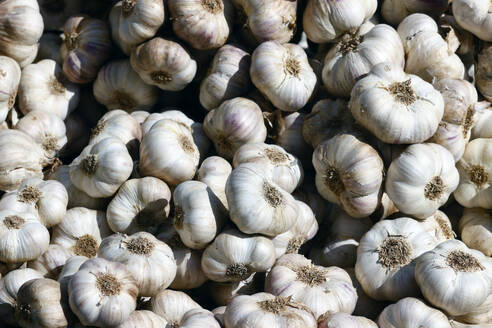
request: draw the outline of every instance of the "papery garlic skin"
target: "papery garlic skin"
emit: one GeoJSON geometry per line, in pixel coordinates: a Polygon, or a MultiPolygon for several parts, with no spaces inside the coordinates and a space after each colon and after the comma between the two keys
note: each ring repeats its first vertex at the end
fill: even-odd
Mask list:
{"type": "Polygon", "coordinates": [[[142,174],[146,176],[153,176],[159,178],[172,186],[174,186],[184,181],[191,180],[194,176],[198,167],[200,156],[199,150],[194,142],[191,130],[188,126],[169,119],[163,119],[154,124],[150,130],[143,137],[140,149],[140,162],[139,169],[142,174]]]}
{"type": "Polygon", "coordinates": [[[206,184],[219,199],[224,207],[228,210],[228,205],[225,190],[226,182],[232,171],[232,166],[226,160],[221,157],[217,156],[210,156],[203,161],[197,173],[198,174],[197,179],[202,182],[206,184]]]}
{"type": "Polygon", "coordinates": [[[487,209],[492,209],[492,139],[486,138],[479,138],[471,141],[466,147],[464,155],[457,164],[457,168],[460,176],[459,184],[453,194],[455,198],[462,206],[470,208],[473,207],[481,207],[487,209]]]}
{"type": "Polygon", "coordinates": [[[157,32],[160,26],[163,24],[165,16],[165,8],[162,0],[140,0],[132,1],[124,0],[116,3],[111,10],[109,17],[110,26],[113,40],[122,49],[125,54],[129,55],[133,47],[148,39],[152,38],[157,32]]]}
{"type": "Polygon", "coordinates": [[[492,65],[490,64],[492,56],[492,44],[485,43],[483,49],[479,52],[478,57],[478,61],[475,70],[475,75],[476,85],[478,89],[482,94],[489,102],[492,101],[492,78],[490,77],[492,72],[492,65]]]}
{"type": "Polygon", "coordinates": [[[171,196],[171,191],[165,182],[153,177],[146,177],[139,179],[132,179],[125,182],[119,189],[115,196],[108,205],[106,213],[109,227],[115,232],[119,232],[129,234],[144,230],[155,231],[158,225],[165,221],[169,215],[171,196]]]}
{"type": "Polygon", "coordinates": [[[450,322],[444,313],[429,306],[419,299],[411,297],[408,297],[386,307],[379,317],[378,324],[380,328],[386,328],[403,327],[409,325],[418,325],[418,327],[427,328],[451,328],[450,322]]]}
{"type": "Polygon", "coordinates": [[[138,232],[131,235],[114,234],[103,239],[98,250],[98,256],[108,260],[124,264],[135,279],[138,289],[139,296],[153,296],[161,289],[165,289],[170,285],[174,278],[176,273],[176,263],[171,248],[163,242],[157,239],[149,233],[145,232],[138,232]]]}
{"type": "Polygon", "coordinates": [[[437,242],[434,237],[425,231],[423,226],[415,220],[408,218],[400,218],[393,220],[384,220],[377,223],[361,238],[357,252],[357,261],[355,265],[356,276],[367,295],[376,300],[389,300],[396,301],[408,296],[414,296],[419,295],[419,290],[414,277],[415,261],[412,261],[423,253],[434,248],[437,242]]]}
{"type": "Polygon", "coordinates": [[[1,3],[0,8],[0,32],[2,35],[0,42],[0,54],[11,58],[18,62],[21,68],[26,66],[32,63],[36,56],[38,48],[38,42],[43,32],[44,25],[42,17],[39,11],[38,1],[33,0],[6,0],[1,3]]]}
{"type": "Polygon", "coordinates": [[[255,272],[265,272],[272,267],[275,261],[275,249],[270,239],[256,235],[247,235],[233,229],[228,229],[218,235],[213,242],[205,250],[202,256],[202,268],[206,276],[213,281],[221,282],[240,281],[245,279],[255,272]]]}
{"type": "Polygon", "coordinates": [[[478,251],[469,249],[465,244],[457,240],[450,240],[440,244],[434,249],[422,255],[416,260],[415,273],[415,278],[424,296],[429,302],[454,316],[466,314],[482,304],[488,296],[492,287],[490,277],[490,271],[492,268],[492,260],[478,251]]]}
{"type": "Polygon", "coordinates": [[[214,0],[210,1],[192,0],[169,0],[168,4],[175,34],[180,38],[191,44],[194,48],[202,50],[219,48],[228,40],[234,14],[234,9],[231,0],[214,0]]]}
{"type": "Polygon", "coordinates": [[[108,27],[104,21],[81,15],[76,15],[67,20],[64,27],[64,41],[60,48],[60,52],[63,62],[63,71],[68,80],[75,83],[87,83],[93,81],[96,77],[100,68],[109,56],[111,45],[110,35],[108,27]]]}
{"type": "Polygon", "coordinates": [[[116,328],[133,328],[138,327],[155,328],[159,328],[166,327],[167,323],[165,319],[158,315],[150,311],[146,310],[137,310],[131,313],[126,321],[115,327],[116,328]]]}
{"type": "Polygon", "coordinates": [[[199,97],[201,105],[208,110],[216,108],[224,101],[240,96],[245,95],[249,89],[251,84],[249,74],[251,58],[250,54],[238,47],[231,45],[223,45],[216,53],[211,64],[207,75],[200,84],[200,92],[199,97]]]}
{"type": "Polygon", "coordinates": [[[349,107],[356,121],[371,132],[378,138],[386,143],[397,144],[416,143],[421,142],[431,137],[436,130],[444,112],[444,103],[441,95],[433,86],[415,75],[406,74],[401,67],[391,63],[380,63],[372,68],[368,75],[357,82],[352,90],[349,107]]]}
{"type": "Polygon", "coordinates": [[[274,266],[268,274],[265,284],[265,291],[277,296],[290,297],[295,301],[305,304],[314,313],[315,318],[319,318],[326,312],[338,312],[353,313],[357,299],[357,294],[355,289],[352,285],[351,278],[344,270],[337,267],[333,267],[327,268],[313,265],[310,260],[299,254],[286,254],[277,260],[274,266]]]}
{"type": "Polygon", "coordinates": [[[317,79],[316,75],[310,65],[306,54],[300,46],[293,44],[283,44],[273,41],[269,41],[263,43],[254,50],[251,61],[250,74],[253,84],[272,102],[274,106],[282,110],[290,112],[296,111],[305,106],[312,94],[316,85],[317,79]]]}
{"type": "Polygon", "coordinates": [[[61,246],[54,244],[50,244],[47,250],[40,256],[36,259],[32,261],[28,262],[27,267],[35,270],[41,273],[46,278],[53,279],[57,279],[59,274],[64,266],[67,260],[71,258],[72,254],[67,250],[61,246]]]}
{"type": "Polygon", "coordinates": [[[483,101],[474,104],[473,109],[475,113],[473,122],[474,124],[471,130],[471,139],[482,138],[492,138],[492,131],[489,126],[492,126],[492,106],[489,102],[483,101]]]}
{"type": "Polygon", "coordinates": [[[471,311],[464,315],[455,317],[456,320],[463,322],[477,324],[481,324],[480,327],[485,328],[490,324],[492,316],[492,295],[489,295],[486,300],[482,304],[471,311]]]}
{"type": "Polygon", "coordinates": [[[484,0],[457,0],[453,2],[453,7],[452,5],[453,14],[456,20],[461,27],[470,32],[482,40],[492,42],[492,4],[484,0]]]}
{"type": "Polygon", "coordinates": [[[343,35],[338,43],[329,51],[324,60],[323,73],[323,82],[329,93],[337,97],[341,97],[348,98],[354,85],[359,78],[369,72],[374,65],[384,62],[390,62],[404,69],[405,57],[402,43],[400,38],[396,31],[391,26],[384,24],[378,24],[368,31],[359,31],[343,35]]]}
{"type": "Polygon", "coordinates": [[[173,324],[179,326],[183,318],[188,311],[196,309],[201,309],[203,308],[189,296],[183,292],[179,291],[168,290],[162,290],[150,299],[150,310],[165,319],[169,324],[173,324]]]}
{"type": "Polygon", "coordinates": [[[115,262],[111,262],[101,258],[87,260],[69,282],[69,303],[72,310],[77,316],[83,325],[100,327],[115,326],[124,322],[136,308],[136,297],[138,292],[138,288],[135,280],[123,264],[115,262]]]}
{"type": "Polygon", "coordinates": [[[329,312],[321,316],[318,320],[318,328],[376,328],[379,326],[374,322],[364,317],[360,316],[354,316],[343,312],[333,313],[329,312]]]}
{"type": "Polygon", "coordinates": [[[426,220],[420,221],[424,228],[427,232],[434,236],[438,244],[445,241],[456,238],[456,233],[453,231],[451,222],[445,213],[439,210],[431,216],[424,219],[426,220]]]}
{"type": "Polygon", "coordinates": [[[448,0],[435,0],[431,1],[419,0],[405,0],[401,1],[393,0],[385,0],[382,5],[381,9],[381,13],[384,19],[389,23],[393,25],[397,25],[406,17],[414,13],[424,13],[433,16],[437,17],[441,14],[447,9],[449,2],[448,0]]]}
{"type": "Polygon", "coordinates": [[[20,83],[21,73],[20,67],[16,61],[9,57],[4,56],[0,56],[0,90],[2,91],[0,94],[0,122],[4,122],[7,117],[9,111],[13,108],[17,94],[19,83],[20,83]]]}
{"type": "Polygon", "coordinates": [[[450,195],[458,186],[460,178],[451,153],[443,147],[437,144],[428,143],[410,145],[399,157],[392,161],[387,173],[385,186],[388,195],[398,209],[404,213],[409,214],[421,219],[431,216],[435,211],[447,201],[450,195]]]}
{"type": "Polygon", "coordinates": [[[181,91],[194,79],[197,69],[197,65],[196,61],[192,59],[186,50],[178,43],[157,37],[150,40],[140,45],[133,50],[130,57],[131,65],[135,71],[146,84],[156,86],[163,90],[174,91],[181,91]]]}
{"type": "Polygon", "coordinates": [[[346,134],[340,134],[322,143],[316,147],[312,160],[316,173],[316,187],[321,196],[331,202],[338,204],[350,215],[357,218],[367,216],[374,212],[378,205],[381,189],[382,179],[383,163],[376,150],[367,144],[360,141],[352,135],[346,134]],[[356,154],[353,149],[357,149],[356,154]]]}
{"type": "Polygon", "coordinates": [[[262,111],[257,104],[249,99],[239,97],[225,101],[216,109],[209,112],[205,118],[203,124],[204,131],[212,141],[218,154],[226,159],[232,159],[237,149],[245,143],[265,142],[267,131],[263,121],[262,111]]]}
{"type": "Polygon", "coordinates": [[[93,85],[93,93],[97,101],[105,106],[110,110],[117,109],[121,109],[130,113],[134,111],[150,109],[157,101],[158,93],[156,88],[151,85],[146,84],[132,68],[129,60],[116,60],[108,63],[101,68],[97,74],[97,78],[93,85]]]}
{"type": "Polygon", "coordinates": [[[486,210],[479,208],[465,208],[462,216],[459,222],[459,229],[462,241],[470,248],[478,250],[488,257],[492,256],[492,215],[486,210]]]}

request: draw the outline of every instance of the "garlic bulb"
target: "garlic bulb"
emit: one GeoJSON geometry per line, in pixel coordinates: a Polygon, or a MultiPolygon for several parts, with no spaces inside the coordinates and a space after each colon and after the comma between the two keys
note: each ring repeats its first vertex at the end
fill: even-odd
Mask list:
{"type": "Polygon", "coordinates": [[[299,254],[287,254],[278,259],[268,275],[265,284],[265,291],[277,296],[289,297],[293,300],[306,305],[314,314],[316,319],[328,312],[338,312],[353,313],[357,299],[357,294],[355,289],[352,285],[350,276],[343,270],[337,267],[331,267],[329,268],[313,265],[310,260],[299,254]]]}
{"type": "Polygon", "coordinates": [[[14,106],[20,81],[21,75],[21,71],[19,66],[16,61],[9,57],[4,56],[0,56],[0,89],[2,92],[0,95],[0,122],[4,122],[7,117],[8,113],[14,106]]]}
{"type": "Polygon", "coordinates": [[[66,327],[68,323],[61,302],[60,284],[56,280],[40,278],[28,281],[18,290],[15,316],[19,325],[26,328],[34,327],[45,328],[58,328],[66,327]]]}
{"type": "Polygon", "coordinates": [[[318,328],[376,328],[379,326],[374,322],[364,317],[360,316],[354,316],[343,312],[333,313],[327,312],[318,319],[318,328]]]}
{"type": "Polygon", "coordinates": [[[474,104],[473,109],[475,113],[473,122],[474,124],[471,131],[472,135],[471,136],[472,139],[481,138],[492,138],[492,131],[489,126],[492,126],[492,106],[489,102],[483,101],[474,104]]]}
{"type": "Polygon", "coordinates": [[[267,133],[263,120],[263,116],[260,108],[256,103],[248,99],[240,97],[225,101],[217,108],[209,112],[204,120],[203,127],[206,134],[212,141],[218,154],[226,159],[231,159],[238,148],[244,144],[249,143],[256,143],[265,141],[267,133]]]}
{"type": "Polygon", "coordinates": [[[357,261],[355,265],[356,276],[367,295],[376,300],[391,300],[396,301],[405,297],[419,295],[419,290],[414,277],[415,259],[423,253],[435,247],[436,241],[434,237],[425,231],[423,226],[415,220],[408,218],[400,218],[393,220],[384,220],[377,223],[361,238],[357,252],[357,261]]]}
{"type": "MultiPolygon", "coordinates": [[[[458,320],[462,322],[478,324],[490,324],[492,321],[492,294],[487,297],[486,301],[479,306],[468,313],[464,315],[455,317],[458,320]]],[[[481,325],[482,328],[489,327],[486,325],[481,325]]]]}
{"type": "Polygon", "coordinates": [[[104,212],[79,207],[68,210],[62,222],[53,228],[51,243],[62,246],[74,255],[83,256],[90,258],[95,257],[102,239],[112,233],[107,224],[104,212]]]}
{"type": "Polygon", "coordinates": [[[303,19],[303,28],[309,40],[318,43],[324,43],[332,41],[347,32],[357,30],[361,25],[372,17],[376,10],[378,5],[376,0],[369,0],[357,1],[349,0],[342,3],[323,0],[309,0],[305,9],[303,19]]]}
{"type": "Polygon", "coordinates": [[[72,257],[72,254],[62,247],[58,245],[54,244],[50,244],[48,248],[41,256],[36,259],[32,261],[28,262],[27,267],[31,268],[41,273],[46,278],[57,279],[60,272],[68,259],[72,257]]]}
{"type": "Polygon", "coordinates": [[[96,80],[93,85],[93,92],[96,100],[108,108],[108,110],[121,109],[131,113],[133,111],[150,109],[157,101],[158,93],[157,89],[151,85],[146,84],[132,68],[129,60],[115,60],[104,65],[99,71],[96,80]]]}
{"type": "Polygon", "coordinates": [[[456,20],[461,27],[470,32],[482,40],[492,42],[492,4],[482,0],[455,0],[452,7],[453,14],[456,20]]]}
{"type": "Polygon", "coordinates": [[[316,187],[321,196],[331,202],[338,204],[350,215],[357,218],[367,216],[374,212],[378,205],[381,191],[383,163],[376,150],[367,144],[360,141],[351,134],[340,134],[316,146],[313,156],[313,164],[316,171],[316,187]]]}
{"type": "Polygon", "coordinates": [[[438,32],[438,27],[435,21],[425,14],[412,14],[404,19],[399,25],[397,30],[403,43],[406,57],[405,71],[410,74],[414,74],[427,81],[432,82],[434,78],[438,79],[447,78],[452,78],[463,79],[465,71],[464,65],[460,58],[454,53],[454,49],[444,40],[438,32]],[[421,59],[426,57],[426,61],[421,59]]]}
{"type": "Polygon", "coordinates": [[[48,161],[52,161],[67,142],[66,129],[65,125],[62,119],[56,115],[48,112],[38,111],[32,111],[20,119],[15,126],[15,129],[19,130],[31,136],[38,145],[43,149],[44,155],[48,161]]]}
{"type": "Polygon", "coordinates": [[[202,163],[197,173],[197,179],[202,182],[206,184],[220,201],[224,207],[224,208],[228,209],[228,206],[225,189],[227,180],[232,172],[232,168],[230,164],[224,159],[218,156],[212,156],[205,159],[202,163]]]}
{"type": "Polygon", "coordinates": [[[422,221],[420,221],[424,227],[427,232],[434,236],[438,244],[447,240],[453,239],[456,237],[456,233],[453,231],[451,222],[445,213],[441,211],[437,210],[434,214],[422,221]]]}
{"type": "Polygon", "coordinates": [[[465,208],[463,215],[459,222],[459,229],[462,241],[470,248],[478,250],[488,257],[492,256],[492,215],[486,210],[479,208],[465,208]]]}
{"type": "Polygon", "coordinates": [[[418,143],[428,139],[434,134],[443,115],[444,109],[443,99],[439,92],[430,84],[426,82],[416,75],[406,74],[401,67],[391,63],[380,63],[372,68],[369,74],[357,82],[352,90],[349,106],[356,121],[385,143],[398,144],[418,143]]]}
{"type": "Polygon", "coordinates": [[[87,83],[93,81],[96,77],[100,68],[109,57],[111,46],[110,34],[107,26],[104,21],[81,15],[71,16],[65,23],[64,30],[64,41],[60,48],[60,52],[63,62],[63,71],[67,79],[75,83],[87,83]]]}
{"type": "Polygon", "coordinates": [[[232,23],[234,12],[233,6],[231,0],[170,0],[168,3],[174,32],[177,36],[190,44],[196,49],[202,50],[219,48],[227,41],[232,23]]]}
{"type": "Polygon", "coordinates": [[[149,112],[145,111],[135,111],[130,114],[141,126],[146,119],[147,119],[150,114],[149,112]]]}
{"type": "Polygon", "coordinates": [[[231,219],[242,232],[250,234],[258,233],[270,236],[275,236],[285,232],[293,226],[299,214],[299,209],[296,200],[286,191],[279,186],[270,178],[264,174],[262,168],[252,163],[246,163],[239,166],[233,170],[226,184],[226,193],[231,219]],[[250,205],[255,203],[255,207],[250,205]]]}
{"type": "Polygon", "coordinates": [[[174,226],[180,237],[184,245],[193,249],[203,249],[212,241],[221,229],[227,218],[225,209],[219,199],[205,183],[198,181],[186,181],[179,184],[175,189],[173,193],[174,211],[174,226]]]}
{"type": "Polygon", "coordinates": [[[451,193],[457,188],[460,178],[454,162],[454,158],[450,152],[440,145],[431,143],[409,145],[400,156],[393,160],[388,170],[386,177],[386,192],[397,208],[401,211],[421,219],[431,216],[441,206],[447,201],[451,193]]]}
{"type": "Polygon", "coordinates": [[[428,306],[418,298],[408,297],[386,307],[379,317],[378,322],[379,327],[382,328],[407,327],[408,325],[425,328],[452,328],[445,314],[440,311],[428,306]]]}
{"type": "Polygon", "coordinates": [[[41,37],[39,41],[39,46],[37,54],[35,61],[36,62],[46,59],[50,59],[54,61],[61,66],[63,63],[60,52],[60,48],[63,41],[63,34],[57,33],[44,33],[41,37]]]}
{"type": "Polygon", "coordinates": [[[17,299],[18,291],[25,282],[37,279],[42,278],[42,274],[35,270],[29,268],[19,269],[8,272],[0,281],[0,314],[4,322],[15,327],[18,322],[15,316],[15,312],[17,305],[17,299]]]}
{"type": "Polygon", "coordinates": [[[129,55],[133,47],[154,36],[164,21],[165,15],[165,8],[162,0],[124,0],[118,2],[113,6],[109,15],[109,21],[114,42],[122,49],[125,54],[129,55]]]}
{"type": "Polygon", "coordinates": [[[162,290],[150,299],[150,310],[165,319],[169,325],[173,326],[181,327],[180,324],[183,318],[188,311],[198,309],[202,309],[200,305],[194,301],[191,297],[184,293],[179,291],[167,290],[162,290]]]}
{"type": "Polygon", "coordinates": [[[244,280],[236,282],[229,282],[221,283],[212,281],[208,282],[206,286],[206,290],[212,298],[215,304],[220,304],[225,305],[229,304],[231,300],[235,297],[239,295],[249,295],[254,294],[263,290],[264,286],[264,275],[259,273],[258,274],[254,273],[251,276],[244,280]]]}
{"type": "Polygon", "coordinates": [[[460,241],[456,240],[448,240],[440,244],[430,251],[417,258],[415,269],[415,278],[423,294],[428,301],[434,305],[443,309],[451,315],[463,315],[473,310],[484,302],[489,295],[492,287],[490,277],[490,271],[492,268],[492,260],[478,251],[470,249],[460,241]]]}
{"type": "Polygon", "coordinates": [[[480,207],[488,209],[492,209],[492,139],[484,138],[479,138],[471,141],[466,147],[464,155],[457,164],[457,168],[459,173],[459,184],[454,193],[455,198],[463,207],[480,207]]]}
{"type": "MultiPolygon", "coordinates": [[[[238,47],[231,45],[223,45],[216,53],[213,59],[206,77],[201,81],[200,88],[199,98],[202,106],[209,110],[219,107],[222,102],[246,94],[250,88],[250,82],[249,71],[251,58],[250,54],[238,47]]],[[[231,0],[225,0],[223,3],[229,2],[231,0]]],[[[216,0],[221,2],[224,0],[216,0]]]]}
{"type": "Polygon", "coordinates": [[[405,57],[402,43],[398,34],[391,26],[384,24],[378,24],[368,31],[357,31],[353,33],[344,34],[336,45],[327,54],[325,58],[322,75],[324,84],[328,92],[334,96],[348,98],[354,85],[358,79],[368,73],[374,65],[384,62],[389,62],[404,69],[405,57]]]}
{"type": "Polygon", "coordinates": [[[83,325],[100,327],[115,326],[124,322],[136,308],[136,297],[138,292],[138,288],[135,280],[127,269],[123,264],[116,262],[111,262],[101,258],[87,260],[69,282],[69,303],[72,310],[77,316],[83,325]]]}
{"type": "Polygon", "coordinates": [[[68,200],[67,192],[64,186],[57,181],[49,180],[48,182],[38,178],[26,178],[20,185],[17,190],[4,194],[0,201],[0,209],[9,209],[21,212],[30,212],[35,213],[39,221],[47,227],[51,227],[60,223],[65,216],[68,200]]]}
{"type": "Polygon", "coordinates": [[[317,81],[317,77],[310,65],[304,49],[297,45],[293,44],[283,44],[273,41],[269,41],[263,43],[254,50],[251,61],[250,74],[253,84],[272,102],[274,106],[282,110],[290,112],[296,111],[305,106],[313,93],[317,81]]]}
{"type": "Polygon", "coordinates": [[[174,186],[184,181],[191,180],[195,174],[199,164],[200,154],[189,127],[181,123],[168,119],[163,119],[154,124],[150,130],[144,134],[140,148],[140,160],[139,169],[141,173],[146,176],[153,176],[163,180],[170,185],[174,186]],[[172,154],[172,156],[163,156],[163,154],[172,154]]]}
{"type": "Polygon", "coordinates": [[[253,328],[282,327],[293,327],[316,328],[317,324],[316,320],[311,310],[303,304],[295,301],[290,297],[275,296],[268,293],[259,293],[251,295],[242,295],[235,297],[227,307],[224,314],[225,328],[253,328]]]}
{"type": "Polygon", "coordinates": [[[149,233],[145,232],[138,232],[129,236],[121,234],[114,234],[103,239],[98,250],[98,256],[110,261],[119,262],[125,265],[136,281],[138,292],[140,296],[152,296],[157,294],[158,290],[167,288],[174,279],[176,272],[176,263],[171,248],[163,242],[157,239],[149,233]]]}
{"type": "Polygon", "coordinates": [[[5,0],[0,5],[0,32],[3,36],[0,42],[0,54],[11,58],[18,62],[21,68],[32,63],[36,56],[38,48],[38,42],[43,32],[44,25],[42,17],[39,11],[38,1],[32,0],[25,0],[21,1],[15,0],[5,0]]]}
{"type": "Polygon", "coordinates": [[[492,65],[490,64],[492,56],[492,43],[485,43],[482,50],[478,53],[478,59],[477,63],[475,67],[475,77],[476,85],[478,89],[481,93],[487,100],[492,102],[492,80],[491,75],[492,69],[492,65]]]}
{"type": "Polygon", "coordinates": [[[153,177],[146,177],[139,179],[132,179],[125,182],[119,189],[115,196],[108,205],[106,213],[109,227],[114,231],[128,234],[146,230],[151,231],[155,231],[158,225],[165,221],[169,214],[170,209],[171,191],[165,182],[153,177]]]}
{"type": "Polygon", "coordinates": [[[247,235],[233,229],[228,229],[218,235],[213,242],[205,250],[202,256],[202,268],[206,276],[213,281],[222,282],[229,282],[240,281],[245,279],[255,272],[265,272],[272,267],[275,261],[275,249],[270,239],[256,235],[247,235]]]}
{"type": "Polygon", "coordinates": [[[236,152],[233,158],[233,166],[237,167],[242,164],[247,163],[252,163],[261,168],[265,175],[269,178],[276,184],[286,191],[292,193],[302,182],[304,174],[302,165],[298,159],[285,151],[282,147],[274,145],[268,145],[264,143],[247,143],[240,147],[236,152]]]}
{"type": "Polygon", "coordinates": [[[124,144],[118,139],[114,137],[108,137],[95,144],[86,146],[78,157],[74,159],[70,165],[70,176],[73,183],[76,187],[82,190],[92,197],[98,198],[107,197],[114,195],[118,189],[128,178],[132,172],[133,162],[124,144]]]}
{"type": "Polygon", "coordinates": [[[146,310],[138,310],[133,312],[132,312],[126,321],[115,327],[116,328],[134,328],[138,327],[155,328],[159,328],[166,327],[167,323],[165,319],[158,315],[150,311],[146,310]]]}
{"type": "Polygon", "coordinates": [[[197,69],[197,65],[196,61],[192,59],[185,49],[178,43],[157,37],[140,45],[133,50],[130,59],[132,67],[142,80],[149,85],[156,86],[163,90],[174,91],[181,91],[192,81],[195,76],[197,69]]]}
{"type": "Polygon", "coordinates": [[[381,13],[385,21],[393,25],[397,25],[406,17],[414,13],[424,13],[434,17],[438,17],[448,9],[449,0],[438,0],[434,1],[416,0],[405,0],[401,1],[393,0],[384,0],[381,9],[381,13]]]}

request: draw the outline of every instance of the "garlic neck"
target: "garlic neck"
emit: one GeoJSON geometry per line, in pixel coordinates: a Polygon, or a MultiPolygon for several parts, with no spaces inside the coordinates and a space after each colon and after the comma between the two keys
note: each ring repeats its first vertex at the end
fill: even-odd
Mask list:
{"type": "Polygon", "coordinates": [[[123,0],[122,5],[122,13],[124,17],[127,17],[131,15],[133,11],[136,4],[137,0],[123,0]]]}

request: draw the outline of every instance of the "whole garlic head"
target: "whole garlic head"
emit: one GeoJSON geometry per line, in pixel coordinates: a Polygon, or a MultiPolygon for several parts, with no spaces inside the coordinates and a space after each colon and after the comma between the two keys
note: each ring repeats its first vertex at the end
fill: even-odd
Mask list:
{"type": "Polygon", "coordinates": [[[362,316],[355,316],[345,313],[341,312],[335,313],[327,312],[318,319],[318,328],[377,328],[378,326],[376,323],[362,316]]]}
{"type": "Polygon", "coordinates": [[[478,250],[488,257],[492,256],[492,215],[490,212],[480,208],[465,208],[462,216],[459,222],[459,229],[462,241],[470,248],[478,250]]]}
{"type": "Polygon", "coordinates": [[[0,94],[0,122],[4,122],[7,117],[8,113],[14,106],[20,81],[21,75],[21,71],[19,66],[17,62],[11,58],[4,56],[0,56],[0,90],[2,91],[0,94]]]}
{"type": "Polygon", "coordinates": [[[492,4],[484,0],[457,0],[453,2],[452,8],[453,14],[456,20],[461,27],[470,32],[482,40],[492,42],[492,4]]]}
{"type": "Polygon", "coordinates": [[[156,295],[151,298],[150,303],[150,310],[163,318],[172,326],[172,325],[180,327],[180,323],[188,311],[199,309],[198,310],[203,308],[189,296],[183,292],[163,289],[159,291],[156,295]]]}
{"type": "Polygon", "coordinates": [[[307,56],[302,47],[294,44],[283,44],[273,41],[269,41],[263,43],[254,50],[251,61],[250,74],[253,84],[272,102],[274,106],[282,110],[291,112],[296,111],[305,106],[313,93],[317,82],[317,77],[310,65],[307,56]]]}
{"type": "Polygon", "coordinates": [[[417,0],[405,0],[401,1],[395,0],[384,0],[381,9],[381,13],[385,21],[393,25],[397,25],[406,17],[414,13],[424,13],[436,17],[440,16],[448,8],[449,0],[437,0],[433,1],[417,0]]]}
{"type": "Polygon", "coordinates": [[[167,321],[162,317],[158,315],[151,311],[145,310],[136,310],[128,317],[126,321],[115,327],[116,328],[133,328],[138,327],[155,328],[159,328],[166,327],[167,321]]]}
{"type": "Polygon", "coordinates": [[[489,126],[492,126],[492,106],[488,101],[483,101],[474,104],[473,109],[475,114],[473,118],[473,126],[471,132],[472,133],[471,137],[472,139],[481,138],[492,138],[492,131],[489,126]]]}

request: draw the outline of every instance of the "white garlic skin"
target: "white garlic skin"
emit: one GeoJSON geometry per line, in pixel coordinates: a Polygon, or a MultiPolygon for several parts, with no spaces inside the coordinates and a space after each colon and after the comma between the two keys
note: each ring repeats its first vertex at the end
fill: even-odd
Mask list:
{"type": "Polygon", "coordinates": [[[485,0],[458,0],[453,2],[452,10],[455,18],[459,25],[466,30],[472,33],[479,38],[484,41],[492,42],[492,4],[491,4],[485,0]]]}
{"type": "Polygon", "coordinates": [[[200,305],[197,303],[189,296],[183,292],[166,289],[164,290],[160,290],[158,294],[151,298],[150,303],[150,310],[165,319],[169,323],[179,325],[187,312],[196,309],[202,309],[200,305]]]}
{"type": "Polygon", "coordinates": [[[0,90],[2,91],[0,95],[0,122],[4,122],[7,117],[9,111],[13,108],[17,94],[19,83],[20,83],[21,73],[20,67],[16,61],[9,57],[4,56],[0,56],[0,90]]]}
{"type": "Polygon", "coordinates": [[[474,124],[471,130],[471,139],[482,138],[492,138],[492,132],[490,128],[492,124],[492,106],[489,102],[483,101],[474,104],[473,109],[475,113],[474,118],[474,124]]]}
{"type": "Polygon", "coordinates": [[[470,248],[478,250],[488,257],[492,256],[492,215],[486,210],[479,208],[465,208],[462,216],[459,222],[459,229],[462,241],[470,248]]]}
{"type": "Polygon", "coordinates": [[[126,321],[115,327],[116,328],[133,328],[138,327],[155,328],[159,328],[166,327],[168,322],[163,318],[153,312],[146,310],[137,310],[131,313],[126,321]]]}
{"type": "Polygon", "coordinates": [[[31,268],[43,274],[45,278],[53,279],[57,279],[59,274],[64,266],[67,260],[72,257],[72,254],[62,247],[58,245],[54,244],[50,244],[48,248],[41,256],[36,259],[32,261],[28,262],[27,267],[31,268]]]}
{"type": "Polygon", "coordinates": [[[470,312],[464,315],[455,317],[458,321],[463,322],[474,324],[481,324],[480,327],[485,328],[490,324],[492,317],[492,295],[489,295],[485,301],[485,302],[470,312]]]}
{"type": "Polygon", "coordinates": [[[448,217],[444,212],[438,210],[431,216],[424,219],[426,220],[420,221],[424,227],[427,232],[434,236],[438,244],[447,240],[453,239],[456,237],[456,233],[453,231],[451,222],[448,217]]]}
{"type": "Polygon", "coordinates": [[[389,23],[393,25],[397,25],[406,17],[414,13],[423,13],[427,14],[431,16],[437,17],[443,13],[447,9],[449,2],[448,0],[437,0],[433,1],[417,0],[405,0],[401,1],[391,0],[385,0],[381,8],[381,13],[384,19],[389,23]]]}
{"type": "Polygon", "coordinates": [[[219,199],[224,207],[228,210],[228,205],[225,190],[226,182],[232,171],[232,166],[226,160],[221,157],[217,156],[210,156],[203,161],[197,173],[198,173],[197,179],[202,182],[206,184],[219,199]]]}
{"type": "Polygon", "coordinates": [[[333,313],[328,312],[326,315],[321,316],[318,320],[318,328],[378,328],[377,324],[373,322],[373,321],[361,316],[354,316],[343,312],[333,313]]]}
{"type": "Polygon", "coordinates": [[[273,41],[269,41],[263,43],[254,50],[251,61],[250,74],[253,84],[272,102],[274,106],[282,110],[290,112],[296,111],[305,106],[313,93],[317,82],[317,77],[310,65],[306,54],[300,46],[293,44],[283,44],[273,41]]]}

